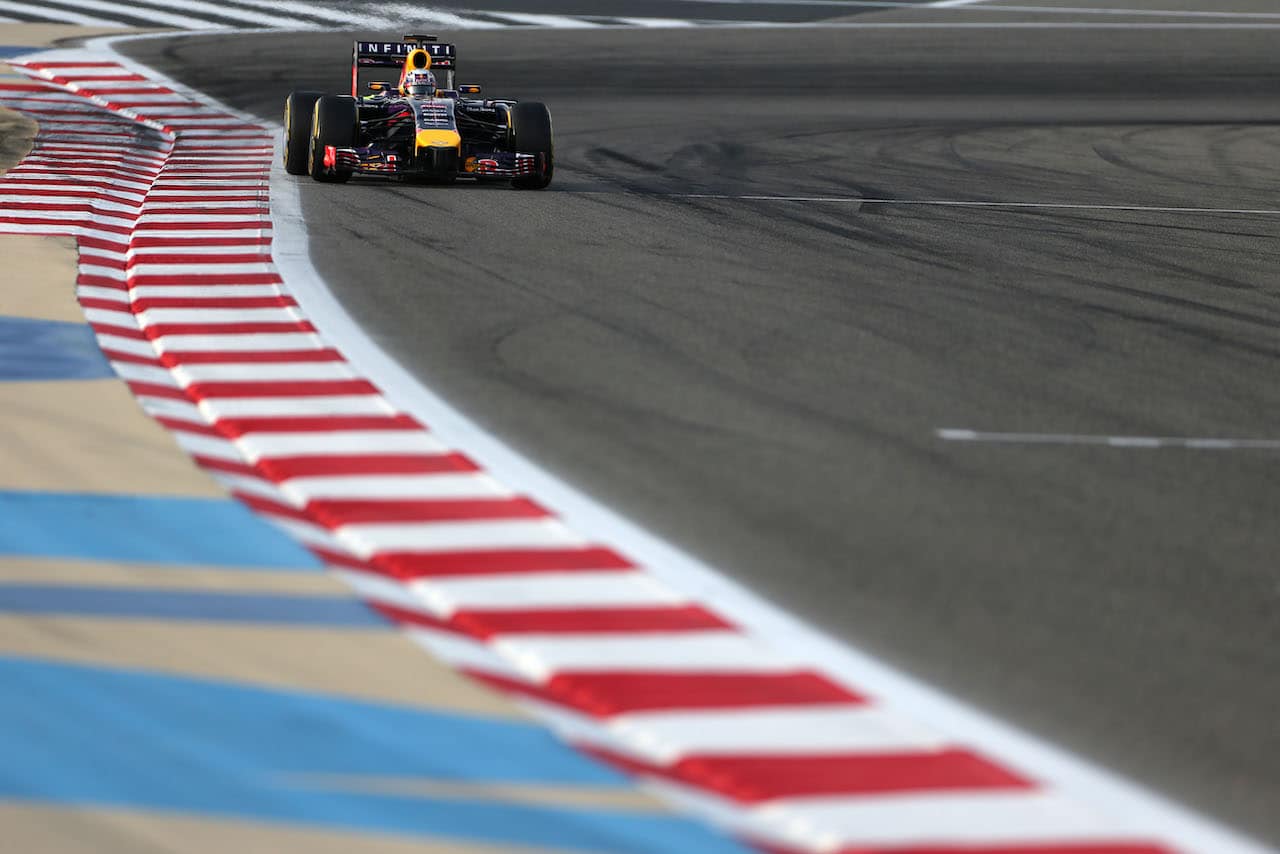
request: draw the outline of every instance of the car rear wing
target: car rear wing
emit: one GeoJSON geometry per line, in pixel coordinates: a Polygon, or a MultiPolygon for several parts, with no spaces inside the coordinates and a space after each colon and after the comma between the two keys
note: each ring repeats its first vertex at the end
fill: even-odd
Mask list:
{"type": "Polygon", "coordinates": [[[456,52],[453,44],[435,42],[435,36],[406,35],[403,41],[397,42],[373,41],[354,41],[352,60],[352,96],[360,97],[360,72],[365,70],[388,69],[401,69],[410,52],[420,48],[431,56],[431,71],[436,72],[443,71],[446,78],[441,88],[452,89],[456,67],[456,52]]]}

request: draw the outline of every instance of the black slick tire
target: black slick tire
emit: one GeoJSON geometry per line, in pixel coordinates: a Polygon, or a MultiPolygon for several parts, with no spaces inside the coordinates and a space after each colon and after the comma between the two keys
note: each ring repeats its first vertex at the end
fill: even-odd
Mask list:
{"type": "Polygon", "coordinates": [[[329,169],[324,166],[325,147],[346,148],[355,148],[358,124],[358,110],[355,100],[350,96],[325,95],[319,98],[314,104],[307,171],[316,181],[332,183],[345,183],[352,175],[351,170],[329,169]]]}
{"type": "Polygon", "coordinates": [[[324,94],[319,92],[296,91],[287,96],[283,118],[284,137],[283,148],[283,165],[287,173],[293,175],[306,175],[308,170],[308,156],[311,140],[311,127],[315,102],[324,94]]]}
{"type": "Polygon", "coordinates": [[[518,153],[539,155],[542,169],[540,174],[512,179],[511,184],[515,189],[543,189],[551,183],[554,169],[554,146],[551,116],[547,106],[538,102],[518,102],[511,108],[510,129],[512,149],[518,153]]]}

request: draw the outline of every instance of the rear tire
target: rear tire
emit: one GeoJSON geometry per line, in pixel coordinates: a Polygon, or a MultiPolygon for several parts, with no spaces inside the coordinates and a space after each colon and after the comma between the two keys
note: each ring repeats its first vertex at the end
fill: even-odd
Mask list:
{"type": "Polygon", "coordinates": [[[544,104],[536,102],[520,102],[511,107],[510,132],[513,151],[525,154],[537,154],[542,158],[543,170],[541,174],[512,179],[511,185],[517,189],[543,189],[551,183],[554,169],[554,146],[551,116],[548,109],[544,104]]]}
{"type": "Polygon", "coordinates": [[[325,147],[346,148],[355,148],[358,129],[358,109],[354,98],[350,96],[337,96],[327,95],[319,98],[314,104],[307,171],[316,181],[338,183],[347,182],[353,173],[350,169],[327,168],[324,164],[325,147]]]}
{"type": "Polygon", "coordinates": [[[283,120],[284,133],[283,152],[283,164],[287,173],[293,175],[305,175],[308,171],[308,156],[311,140],[312,120],[315,102],[324,94],[319,92],[295,91],[286,98],[283,120]]]}

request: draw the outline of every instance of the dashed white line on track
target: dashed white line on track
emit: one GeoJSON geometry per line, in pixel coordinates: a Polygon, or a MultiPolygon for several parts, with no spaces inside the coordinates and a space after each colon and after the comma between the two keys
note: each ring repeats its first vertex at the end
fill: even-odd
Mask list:
{"type": "Polygon", "coordinates": [[[935,431],[938,438],[948,442],[1026,445],[1060,445],[1091,446],[1130,449],[1247,450],[1280,451],[1280,439],[1248,438],[1172,437],[1055,433],[990,432],[956,428],[940,428],[935,431]]]}

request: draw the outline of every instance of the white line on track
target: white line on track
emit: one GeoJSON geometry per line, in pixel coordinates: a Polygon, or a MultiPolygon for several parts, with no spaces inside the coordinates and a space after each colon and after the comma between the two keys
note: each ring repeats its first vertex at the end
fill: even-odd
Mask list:
{"type": "Polygon", "coordinates": [[[1247,450],[1280,450],[1280,439],[1129,436],[1092,434],[1047,433],[987,432],[956,428],[941,428],[935,431],[938,438],[951,442],[998,444],[1097,446],[1103,447],[1133,449],[1247,450]]]}
{"type": "MultiPolygon", "coordinates": [[[[831,196],[791,196],[679,193],[628,193],[628,195],[697,200],[827,204],[962,207],[978,208],[1068,210],[1152,213],[1280,216],[1280,209],[1260,208],[1230,208],[1108,204],[1063,203],[1049,202],[1008,202],[981,200],[925,200],[831,196]]],[[[615,195],[602,191],[584,191],[580,195],[615,195]]]]}

